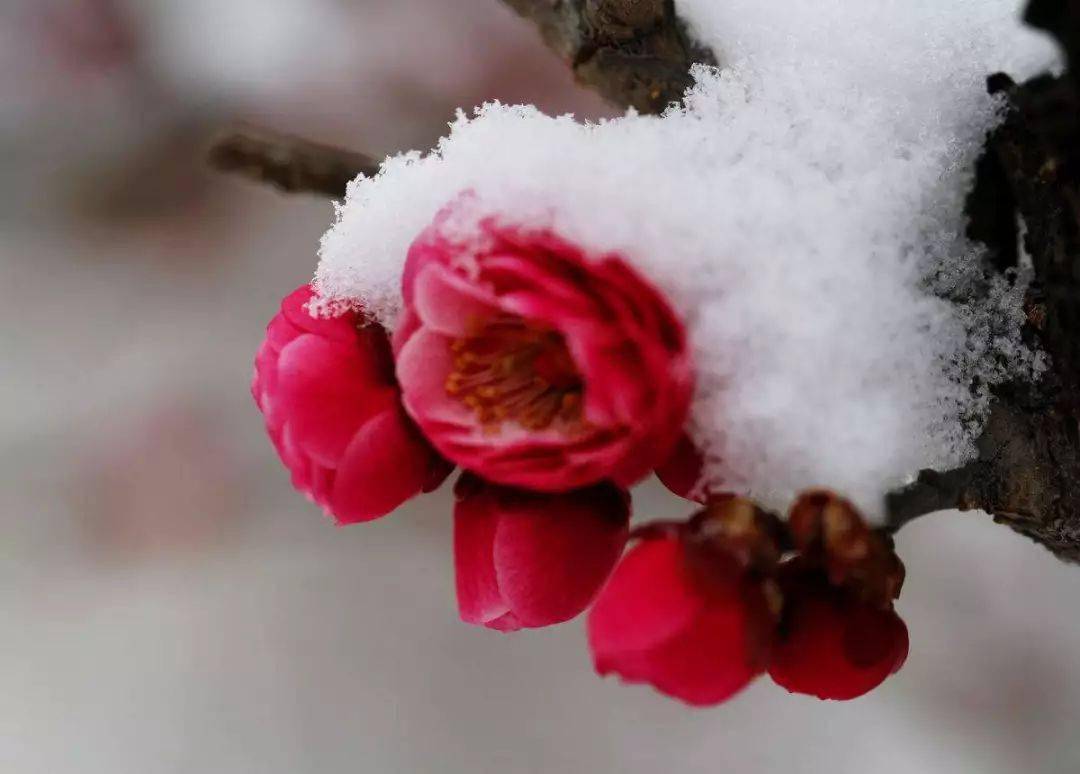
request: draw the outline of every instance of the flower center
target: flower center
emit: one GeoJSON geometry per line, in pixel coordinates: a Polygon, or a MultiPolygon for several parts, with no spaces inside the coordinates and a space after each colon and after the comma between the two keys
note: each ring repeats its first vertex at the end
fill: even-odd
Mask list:
{"type": "Polygon", "coordinates": [[[472,409],[485,429],[494,430],[504,421],[512,421],[529,430],[543,430],[557,423],[567,430],[580,425],[583,382],[562,335],[556,331],[514,315],[502,314],[482,323],[475,333],[454,340],[450,346],[455,361],[445,383],[446,392],[472,409]]]}

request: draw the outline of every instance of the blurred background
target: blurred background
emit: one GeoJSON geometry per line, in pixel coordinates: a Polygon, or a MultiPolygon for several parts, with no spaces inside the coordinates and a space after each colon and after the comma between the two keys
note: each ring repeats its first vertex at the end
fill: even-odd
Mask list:
{"type": "MultiPolygon", "coordinates": [[[[0,4],[0,326],[0,686],[0,772],[722,772],[1077,772],[1080,765],[1080,572],[980,515],[926,517],[898,540],[910,574],[900,608],[912,631],[912,651],[904,672],[864,699],[842,705],[789,696],[764,679],[719,709],[692,711],[640,687],[625,687],[593,677],[580,621],[554,629],[508,636],[462,625],[454,609],[448,495],[445,489],[377,523],[338,530],[291,489],[248,394],[252,356],[280,297],[312,276],[319,236],[333,217],[329,202],[283,194],[205,172],[201,159],[208,137],[221,126],[241,120],[380,155],[433,144],[456,109],[496,98],[593,119],[611,112],[592,95],[579,90],[531,29],[494,0],[4,0],[0,4]]],[[[648,485],[637,495],[638,514],[666,516],[685,508],[648,485]]]]}

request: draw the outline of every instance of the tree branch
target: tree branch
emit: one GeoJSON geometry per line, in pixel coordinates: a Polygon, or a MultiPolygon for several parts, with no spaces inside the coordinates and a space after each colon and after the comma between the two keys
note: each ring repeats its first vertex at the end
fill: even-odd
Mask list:
{"type": "MultiPolygon", "coordinates": [[[[546,44],[568,63],[579,83],[597,90],[603,97],[622,107],[631,107],[642,113],[654,114],[679,101],[692,82],[689,69],[695,64],[717,65],[713,52],[694,43],[675,13],[673,0],[502,0],[519,14],[536,24],[546,44]]],[[[286,192],[308,192],[343,199],[349,182],[359,175],[374,176],[380,165],[366,155],[260,129],[239,126],[215,139],[206,155],[211,168],[275,185],[286,192]]]]}
{"type": "Polygon", "coordinates": [[[694,42],[675,12],[673,0],[502,0],[506,4],[537,26],[544,40],[570,67],[579,83],[597,90],[604,98],[621,107],[632,107],[643,113],[654,114],[680,99],[692,80],[688,72],[695,63],[717,65],[715,54],[694,42]]]}
{"type": "Polygon", "coordinates": [[[1030,0],[1023,19],[1030,25],[1043,30],[1057,38],[1066,53],[1068,64],[1067,70],[1075,77],[1080,69],[1080,0],[1030,0]]]}
{"type": "MultiPolygon", "coordinates": [[[[1037,385],[1013,384],[998,390],[990,418],[979,443],[979,459],[961,472],[925,475],[915,485],[888,498],[891,521],[903,523],[922,511],[951,507],[988,510],[997,520],[1039,542],[1063,559],[1080,562],[1080,83],[1073,69],[1060,77],[1040,76],[1019,86],[1003,73],[989,78],[989,89],[1008,101],[1007,119],[990,137],[977,169],[976,185],[969,198],[969,235],[989,245],[996,269],[1013,267],[1019,262],[1017,215],[1025,225],[1024,246],[1031,257],[1034,278],[1025,297],[1026,339],[1051,357],[1049,369],[1037,385]]],[[[1080,0],[1032,0],[1024,18],[1057,36],[1074,66],[1080,51],[1080,0]]]]}
{"type": "Polygon", "coordinates": [[[347,183],[359,175],[371,176],[378,172],[379,164],[371,158],[363,154],[316,143],[296,137],[248,127],[237,127],[224,133],[214,140],[209,149],[207,157],[210,166],[219,171],[238,174],[260,182],[268,182],[289,193],[302,192],[313,193],[338,199],[344,198],[347,183]]]}
{"type": "MultiPolygon", "coordinates": [[[[596,90],[613,103],[653,115],[678,100],[692,81],[688,70],[696,63],[716,65],[714,53],[694,43],[675,13],[673,0],[502,0],[520,15],[536,24],[545,42],[570,66],[579,82],[596,90]]],[[[209,165],[219,171],[239,174],[259,182],[268,182],[287,192],[308,192],[342,199],[348,182],[359,175],[375,175],[379,163],[363,154],[253,127],[237,127],[215,139],[208,152],[209,165]]]]}
{"type": "Polygon", "coordinates": [[[973,506],[968,503],[966,493],[981,467],[977,462],[967,466],[942,473],[931,470],[921,471],[915,482],[902,489],[886,495],[886,508],[887,518],[885,529],[892,534],[916,518],[933,512],[973,506]]]}

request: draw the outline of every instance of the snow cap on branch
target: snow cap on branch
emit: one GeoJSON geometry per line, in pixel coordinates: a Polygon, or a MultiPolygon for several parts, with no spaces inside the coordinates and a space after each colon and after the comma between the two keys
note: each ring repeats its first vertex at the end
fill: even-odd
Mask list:
{"type": "Polygon", "coordinates": [[[494,216],[509,223],[550,229],[596,253],[619,252],[667,296],[688,327],[698,379],[690,431],[706,455],[705,476],[713,487],[745,493],[781,511],[799,489],[824,485],[848,495],[871,515],[881,514],[881,495],[923,467],[946,469],[968,460],[986,411],[989,385],[1038,370],[1037,358],[1019,342],[1021,288],[1016,282],[983,278],[979,248],[964,239],[963,202],[984,135],[1000,119],[1000,107],[985,91],[985,75],[1003,69],[1022,76],[1054,62],[1051,43],[1021,28],[1017,0],[888,0],[844,4],[805,0],[683,0],[676,5],[699,39],[721,53],[725,69],[699,69],[684,105],[655,118],[631,114],[595,125],[546,116],[530,106],[484,105],[472,117],[461,113],[435,151],[391,157],[375,178],[355,180],[323,242],[316,286],[330,300],[358,300],[391,328],[401,307],[400,282],[407,247],[441,208],[464,190],[474,191],[475,218],[494,216]]]}

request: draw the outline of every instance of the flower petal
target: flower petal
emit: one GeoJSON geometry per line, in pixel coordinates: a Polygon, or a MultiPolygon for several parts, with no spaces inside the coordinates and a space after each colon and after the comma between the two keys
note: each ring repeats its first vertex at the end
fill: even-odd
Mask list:
{"type": "Polygon", "coordinates": [[[295,444],[323,465],[335,466],[359,427],[370,417],[385,410],[397,401],[393,388],[381,386],[379,370],[357,347],[308,334],[304,334],[285,346],[279,357],[277,373],[277,411],[288,418],[295,444]]]}
{"type": "Polygon", "coordinates": [[[765,612],[763,596],[747,594],[745,584],[739,575],[732,575],[730,588],[710,587],[708,595],[687,575],[683,545],[678,537],[660,537],[645,540],[629,553],[616,570],[591,611],[588,624],[589,642],[598,674],[615,673],[628,682],[650,684],[662,692],[694,705],[714,704],[731,697],[763,671],[757,645],[767,639],[772,623],[765,612]]]}
{"type": "Polygon", "coordinates": [[[350,443],[337,470],[330,502],[330,509],[339,522],[344,524],[371,520],[385,515],[421,491],[428,478],[432,451],[400,408],[394,408],[380,414],[363,425],[350,443]]]}
{"type": "Polygon", "coordinates": [[[493,550],[499,518],[492,495],[481,484],[469,487],[463,486],[469,484],[465,473],[457,488],[458,497],[454,509],[454,541],[455,575],[459,615],[464,622],[488,626],[508,615],[510,610],[499,589],[494,565],[493,550]]]}
{"type": "Polygon", "coordinates": [[[544,626],[569,620],[584,610],[611,572],[625,545],[628,532],[629,496],[609,484],[548,496],[502,489],[498,498],[500,515],[494,541],[494,564],[500,591],[517,617],[526,626],[544,626]]]}
{"type": "Polygon", "coordinates": [[[412,307],[424,325],[441,334],[452,337],[461,337],[473,332],[480,323],[499,313],[499,309],[491,296],[472,283],[442,265],[429,263],[418,272],[414,284],[414,303],[412,307]]]}
{"type": "Polygon", "coordinates": [[[787,636],[775,647],[768,671],[774,681],[791,692],[807,694],[823,699],[848,700],[861,696],[879,685],[902,666],[908,650],[907,628],[894,611],[873,608],[851,597],[842,590],[817,585],[789,597],[787,636]]]}
{"type": "Polygon", "coordinates": [[[588,622],[589,644],[597,661],[648,650],[672,638],[679,632],[688,627],[704,608],[705,598],[693,588],[683,566],[683,547],[677,538],[656,538],[643,541],[631,549],[619,564],[591,609],[588,622]]]}
{"type": "Polygon", "coordinates": [[[281,305],[281,318],[289,322],[301,333],[312,333],[324,338],[349,344],[355,337],[355,326],[359,318],[355,312],[348,311],[333,317],[316,317],[311,315],[308,304],[316,295],[310,285],[303,285],[284,298],[281,305]]]}
{"type": "Polygon", "coordinates": [[[407,341],[398,353],[396,364],[398,378],[403,386],[402,400],[407,410],[446,456],[457,462],[462,462],[444,450],[439,433],[427,432],[427,426],[432,425],[453,427],[472,430],[472,413],[459,401],[451,399],[446,390],[446,380],[453,363],[448,337],[427,328],[421,328],[407,341]]]}
{"type": "Polygon", "coordinates": [[[746,610],[734,596],[728,605],[711,604],[684,629],[652,650],[626,657],[597,657],[596,668],[600,674],[615,672],[626,682],[650,684],[663,693],[696,706],[707,706],[725,701],[747,686],[762,670],[753,664],[747,647],[749,622],[746,610]]]}

